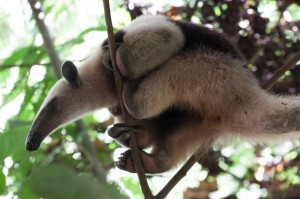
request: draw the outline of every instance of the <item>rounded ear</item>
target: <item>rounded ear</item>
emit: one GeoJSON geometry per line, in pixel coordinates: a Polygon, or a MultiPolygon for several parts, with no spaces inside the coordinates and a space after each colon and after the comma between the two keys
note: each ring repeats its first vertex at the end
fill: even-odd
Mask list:
{"type": "Polygon", "coordinates": [[[79,88],[82,84],[82,83],[79,76],[78,71],[75,65],[70,61],[64,61],[62,65],[62,71],[61,69],[62,75],[68,82],[69,82],[72,87],[79,88]]]}

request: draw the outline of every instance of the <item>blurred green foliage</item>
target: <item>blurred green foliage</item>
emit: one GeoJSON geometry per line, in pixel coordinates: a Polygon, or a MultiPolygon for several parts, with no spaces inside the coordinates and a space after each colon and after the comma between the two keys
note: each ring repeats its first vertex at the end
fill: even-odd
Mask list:
{"type": "MultiPolygon", "coordinates": [[[[10,53],[1,53],[0,78],[1,93],[0,104],[3,117],[2,124],[6,127],[0,131],[0,195],[6,198],[60,198],[64,199],[69,198],[126,198],[116,186],[106,181],[105,174],[98,176],[93,174],[89,160],[82,151],[81,140],[83,139],[74,124],[67,126],[63,131],[59,130],[54,134],[47,144],[43,144],[38,152],[32,153],[25,151],[25,139],[35,115],[49,90],[56,81],[56,78],[33,18],[24,16],[16,23],[24,25],[24,31],[30,34],[18,35],[13,28],[13,18],[22,16],[22,11],[31,16],[28,2],[24,1],[18,14],[10,12],[14,10],[5,10],[0,18],[2,24],[6,24],[7,28],[1,29],[2,34],[7,36],[0,40],[8,40],[14,48],[6,47],[6,41],[0,41],[1,47],[10,53]],[[13,33],[15,37],[9,36],[9,33],[13,33]],[[8,120],[5,115],[11,115],[8,120]]],[[[92,34],[99,34],[106,31],[104,24],[103,11],[99,2],[93,2],[99,6],[97,10],[99,13],[92,23],[77,25],[78,18],[72,13],[76,11],[82,11],[74,1],[41,1],[44,14],[47,18],[55,19],[57,23],[48,22],[48,27],[53,37],[57,51],[62,58],[72,55],[72,49],[85,45],[86,37],[92,34]]],[[[97,156],[107,169],[113,166],[111,153],[118,145],[111,146],[98,139],[96,128],[97,123],[94,117],[88,116],[84,120],[87,125],[94,125],[94,128],[88,128],[92,146],[97,149],[97,156]]],[[[88,49],[80,49],[82,56],[76,57],[75,61],[79,62],[87,56],[93,46],[88,49]]],[[[8,8],[18,5],[18,1],[12,1],[8,8]]],[[[98,46],[104,38],[98,37],[98,46]]],[[[92,17],[85,13],[82,17],[92,17]]]]}
{"type": "MultiPolygon", "coordinates": [[[[24,143],[32,121],[51,86],[56,82],[56,78],[37,29],[27,2],[12,0],[10,4],[1,2],[0,23],[0,61],[0,123],[6,124],[0,131],[0,196],[8,198],[22,198],[27,199],[42,198],[59,199],[76,198],[129,198],[120,192],[125,192],[133,198],[142,198],[138,182],[131,176],[119,176],[118,185],[111,185],[105,175],[99,177],[93,173],[90,161],[82,149],[81,136],[75,123],[57,131],[43,144],[38,152],[30,153],[25,151],[24,143]]],[[[212,0],[200,1],[193,11],[194,1],[181,1],[180,6],[170,6],[172,2],[166,2],[166,6],[162,6],[160,11],[171,17],[194,21],[201,24],[210,25],[236,39],[249,62],[248,68],[252,70],[262,83],[266,82],[270,74],[287,60],[292,54],[300,49],[299,35],[300,23],[300,2],[295,0],[282,1],[262,0],[224,1],[212,0]],[[262,16],[268,13],[272,15],[262,16]]],[[[214,182],[217,187],[203,188],[204,182],[199,185],[199,189],[214,193],[211,198],[242,198],[252,193],[251,198],[278,197],[285,193],[287,199],[290,192],[297,191],[300,185],[299,170],[299,140],[268,148],[255,147],[239,142],[221,149],[213,150],[209,160],[201,163],[209,176],[204,180],[213,186],[214,182]]],[[[106,36],[101,1],[84,1],[66,0],[62,1],[42,0],[41,4],[44,14],[44,18],[61,59],[70,59],[78,63],[87,57],[92,47],[99,45],[106,36]]],[[[88,128],[89,138],[107,172],[114,172],[112,156],[114,150],[119,147],[116,143],[105,141],[104,131],[112,123],[111,119],[99,123],[99,118],[92,116],[86,116],[84,122],[88,128]],[[102,132],[96,132],[100,128],[102,132]]],[[[117,30],[140,14],[151,12],[151,1],[142,1],[138,3],[118,0],[112,1],[114,25],[117,30]]],[[[275,87],[274,91],[295,93],[300,90],[299,69],[295,68],[286,74],[275,87]]]]}

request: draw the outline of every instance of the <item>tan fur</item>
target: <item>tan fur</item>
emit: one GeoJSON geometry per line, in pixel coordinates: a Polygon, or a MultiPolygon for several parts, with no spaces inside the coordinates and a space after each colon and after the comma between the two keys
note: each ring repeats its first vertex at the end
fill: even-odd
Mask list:
{"type": "Polygon", "coordinates": [[[128,67],[127,69],[129,73],[128,77],[132,79],[143,76],[148,72],[156,68],[175,54],[181,49],[184,43],[184,37],[182,33],[179,28],[174,24],[170,23],[166,23],[167,18],[161,15],[153,16],[152,15],[140,17],[135,20],[129,25],[124,28],[126,32],[123,39],[126,46],[129,50],[127,50],[128,54],[127,53],[128,67]]]}
{"type": "MultiPolygon", "coordinates": [[[[117,52],[118,58],[118,66],[127,77],[123,90],[123,99],[128,112],[137,119],[136,123],[140,127],[137,136],[142,160],[147,173],[158,173],[168,170],[184,160],[200,146],[205,154],[213,144],[226,144],[237,138],[242,138],[255,143],[265,143],[278,140],[300,137],[300,106],[299,97],[277,96],[268,93],[260,88],[255,78],[244,66],[244,62],[239,56],[234,58],[235,46],[229,46],[234,50],[222,53],[220,49],[214,50],[205,48],[182,50],[185,39],[179,28],[160,16],[148,16],[136,19],[132,24],[125,28],[124,43],[122,43],[117,52]],[[143,149],[151,145],[153,149],[151,154],[144,153],[143,149]],[[146,23],[150,19],[150,23],[146,23]]],[[[60,126],[96,109],[104,107],[112,108],[118,106],[118,101],[112,74],[107,73],[103,64],[104,51],[100,48],[93,57],[78,70],[82,85],[78,88],[71,87],[65,79],[59,80],[49,93],[38,114],[28,137],[28,150],[36,150],[44,137],[60,126]]],[[[110,131],[121,144],[128,145],[129,130],[135,129],[133,127],[127,128],[121,125],[112,127],[110,131]]],[[[117,163],[117,167],[131,172],[135,172],[133,161],[129,149],[120,159],[117,163]]]]}
{"type": "Polygon", "coordinates": [[[67,81],[63,78],[58,81],[50,90],[47,97],[43,103],[41,109],[51,100],[53,96],[58,96],[58,98],[62,98],[61,103],[57,103],[65,110],[69,110],[71,112],[65,111],[63,118],[72,121],[81,117],[85,114],[89,113],[100,107],[109,107],[117,103],[116,94],[114,88],[114,84],[113,80],[106,75],[104,69],[102,65],[102,50],[99,49],[92,58],[91,58],[81,66],[79,67],[79,71],[80,77],[83,83],[81,89],[72,88],[68,85],[67,81]],[[64,98],[69,99],[64,102],[64,98]],[[70,117],[74,117],[76,114],[76,117],[71,119],[70,117]],[[92,78],[96,76],[98,78],[92,78]],[[90,102],[88,103],[82,103],[84,102],[90,102]],[[105,98],[102,96],[106,96],[105,98]],[[80,103],[80,107],[78,106],[80,103]]]}
{"type": "Polygon", "coordinates": [[[38,112],[28,136],[27,141],[27,145],[32,139],[33,145],[39,145],[42,140],[49,134],[56,129],[65,124],[73,121],[83,116],[84,115],[102,107],[109,107],[114,106],[118,103],[114,83],[113,78],[108,76],[102,63],[102,56],[103,52],[100,48],[91,59],[90,59],[79,68],[79,74],[83,84],[78,88],[73,87],[63,78],[61,79],[52,87],[38,112]]]}
{"type": "Polygon", "coordinates": [[[243,63],[238,60],[231,59],[225,55],[211,52],[204,52],[200,50],[193,54],[181,54],[173,58],[156,70],[148,74],[140,83],[137,90],[133,92],[125,87],[124,99],[126,107],[134,117],[141,119],[158,117],[158,115],[171,107],[189,111],[191,115],[195,112],[202,116],[198,120],[193,117],[186,121],[181,121],[182,123],[174,128],[170,136],[157,136],[157,140],[154,143],[154,153],[158,165],[165,161],[169,163],[162,166],[161,171],[168,169],[185,159],[199,147],[203,146],[204,153],[212,144],[227,144],[238,138],[244,139],[254,143],[260,144],[300,137],[300,103],[299,98],[293,97],[281,97],[270,94],[260,88],[253,75],[243,67],[243,63]]]}

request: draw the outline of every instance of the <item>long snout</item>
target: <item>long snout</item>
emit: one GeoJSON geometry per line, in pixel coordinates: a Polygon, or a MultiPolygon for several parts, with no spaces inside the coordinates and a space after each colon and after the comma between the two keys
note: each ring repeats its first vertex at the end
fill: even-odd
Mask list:
{"type": "Polygon", "coordinates": [[[59,123],[59,114],[58,110],[57,105],[58,100],[54,98],[45,106],[44,106],[38,114],[34,121],[30,130],[29,131],[26,141],[26,150],[29,151],[37,151],[41,143],[45,138],[47,136],[57,128],[61,123],[60,121],[59,123]]]}
{"type": "Polygon", "coordinates": [[[48,120],[48,122],[45,122],[44,117],[43,119],[42,115],[38,115],[38,116],[35,120],[30,130],[29,131],[26,141],[26,150],[29,151],[35,151],[39,149],[41,143],[54,129],[53,125],[51,124],[52,122],[48,120]]]}
{"type": "Polygon", "coordinates": [[[36,132],[31,129],[29,132],[29,133],[26,140],[26,150],[31,152],[33,151],[37,151],[39,149],[40,145],[44,138],[41,138],[39,135],[41,134],[36,132]]]}

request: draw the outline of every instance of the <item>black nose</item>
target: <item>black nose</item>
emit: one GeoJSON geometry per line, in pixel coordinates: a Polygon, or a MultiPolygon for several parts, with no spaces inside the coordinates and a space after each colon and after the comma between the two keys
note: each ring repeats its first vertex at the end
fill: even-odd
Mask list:
{"type": "Polygon", "coordinates": [[[31,152],[36,151],[37,151],[40,145],[40,140],[36,138],[32,137],[28,137],[26,141],[26,150],[31,152]]]}

